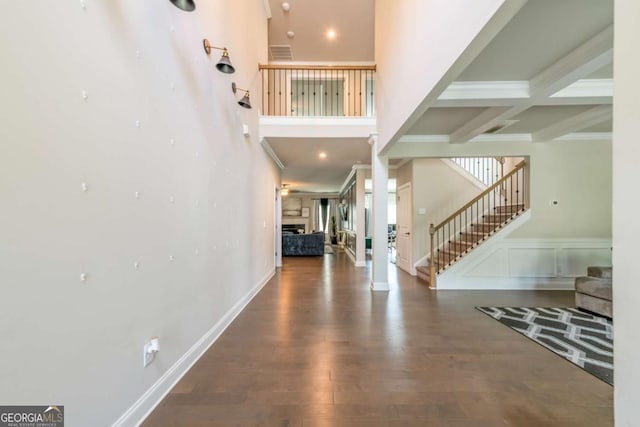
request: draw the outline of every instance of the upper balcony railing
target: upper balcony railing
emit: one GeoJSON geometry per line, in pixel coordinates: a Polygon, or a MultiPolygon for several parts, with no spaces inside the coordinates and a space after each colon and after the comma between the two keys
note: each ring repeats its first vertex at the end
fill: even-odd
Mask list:
{"type": "Polygon", "coordinates": [[[261,114],[267,116],[341,117],[374,117],[375,113],[374,103],[375,65],[365,66],[279,65],[260,65],[263,92],[261,114]]]}

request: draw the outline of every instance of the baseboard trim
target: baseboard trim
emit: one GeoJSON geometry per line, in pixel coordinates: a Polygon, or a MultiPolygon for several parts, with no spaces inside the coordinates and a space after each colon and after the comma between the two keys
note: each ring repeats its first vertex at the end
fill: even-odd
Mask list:
{"type": "Polygon", "coordinates": [[[112,427],[118,427],[139,426],[149,415],[177,383],[213,344],[226,329],[275,274],[275,269],[270,271],[267,275],[242,298],[207,332],[179,359],[117,420],[113,423],[112,427]]]}
{"type": "Polygon", "coordinates": [[[346,248],[345,247],[345,252],[354,264],[355,267],[366,267],[366,261],[357,261],[355,255],[350,249],[346,248]]]}
{"type": "Polygon", "coordinates": [[[370,287],[372,291],[388,291],[390,290],[389,283],[387,282],[377,282],[371,281],[370,287]]]}

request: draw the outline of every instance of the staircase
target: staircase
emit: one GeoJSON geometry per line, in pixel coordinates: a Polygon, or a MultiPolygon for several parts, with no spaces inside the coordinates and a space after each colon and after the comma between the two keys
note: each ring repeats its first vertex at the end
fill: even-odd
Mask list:
{"type": "Polygon", "coordinates": [[[494,234],[527,209],[526,191],[528,187],[526,180],[526,164],[523,160],[514,169],[436,226],[431,224],[429,232],[431,237],[431,251],[427,260],[427,265],[416,267],[418,278],[428,283],[431,288],[435,288],[437,275],[443,272],[459,261],[467,254],[489,239],[494,234]]]}

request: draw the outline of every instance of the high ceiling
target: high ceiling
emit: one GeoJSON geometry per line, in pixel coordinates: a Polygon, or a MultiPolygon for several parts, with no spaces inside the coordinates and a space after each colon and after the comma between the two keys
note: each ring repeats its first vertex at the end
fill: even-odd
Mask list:
{"type": "Polygon", "coordinates": [[[414,123],[407,133],[414,140],[422,135],[425,140],[448,142],[465,142],[488,135],[517,135],[519,140],[551,140],[571,134],[578,138],[588,138],[590,133],[611,132],[613,77],[612,57],[613,37],[613,0],[529,0],[518,13],[461,74],[440,96],[436,104],[414,123]]]}
{"type": "MultiPolygon", "coordinates": [[[[440,96],[437,102],[412,125],[405,138],[443,142],[469,142],[481,137],[497,138],[517,135],[519,140],[548,141],[571,134],[580,138],[611,131],[612,81],[612,46],[613,0],[529,0],[511,21],[440,96]]],[[[281,1],[269,0],[273,17],[269,26],[269,44],[291,44],[294,61],[333,62],[372,61],[374,32],[373,0],[325,1],[291,0],[289,12],[282,11],[281,1]],[[338,36],[334,42],[327,41],[325,34],[328,28],[334,28],[338,36]],[[288,39],[286,33],[289,29],[297,33],[293,39],[288,39]]],[[[286,168],[282,171],[283,181],[302,191],[338,191],[354,164],[370,164],[370,148],[364,140],[332,140],[308,138],[301,140],[276,139],[267,141],[286,168]],[[319,161],[317,155],[321,150],[327,154],[325,161],[319,161]]]]}
{"type": "Polygon", "coordinates": [[[269,0],[272,16],[269,21],[268,30],[269,45],[287,45],[291,47],[293,61],[334,62],[374,62],[374,0],[324,0],[320,1],[302,0],[269,0]],[[335,31],[335,37],[332,41],[326,36],[329,30],[335,31]],[[289,3],[289,11],[283,10],[282,3],[289,3]],[[290,30],[295,34],[291,39],[287,34],[290,30]]]}

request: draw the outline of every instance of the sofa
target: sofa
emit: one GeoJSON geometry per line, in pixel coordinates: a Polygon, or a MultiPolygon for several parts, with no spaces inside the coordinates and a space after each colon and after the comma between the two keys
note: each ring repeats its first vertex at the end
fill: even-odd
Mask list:
{"type": "Polygon", "coordinates": [[[320,232],[309,234],[296,234],[285,232],[283,232],[282,239],[282,252],[283,256],[323,256],[325,252],[325,237],[324,233],[320,232]]]}
{"type": "Polygon", "coordinates": [[[607,317],[612,318],[612,267],[588,267],[587,276],[579,277],[575,279],[575,302],[577,308],[607,317]]]}

